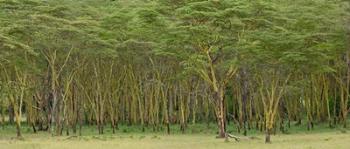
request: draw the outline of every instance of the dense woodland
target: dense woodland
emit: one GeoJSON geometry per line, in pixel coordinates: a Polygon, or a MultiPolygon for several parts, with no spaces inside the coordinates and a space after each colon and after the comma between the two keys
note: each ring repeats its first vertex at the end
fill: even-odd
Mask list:
{"type": "Polygon", "coordinates": [[[189,124],[201,123],[208,124],[213,123],[217,124],[218,137],[227,137],[227,127],[236,127],[238,133],[246,134],[252,128],[266,133],[266,142],[270,142],[270,134],[275,131],[284,132],[291,125],[299,125],[307,130],[311,130],[320,123],[326,123],[331,127],[346,127],[349,109],[350,73],[350,15],[349,2],[340,0],[102,0],[0,0],[0,124],[16,126],[17,136],[21,138],[21,125],[26,124],[30,126],[33,132],[46,131],[54,136],[81,133],[81,126],[93,124],[101,135],[106,127],[111,127],[114,134],[119,125],[136,125],[171,134],[170,125],[179,125],[182,132],[186,133],[186,129],[189,124]]]}

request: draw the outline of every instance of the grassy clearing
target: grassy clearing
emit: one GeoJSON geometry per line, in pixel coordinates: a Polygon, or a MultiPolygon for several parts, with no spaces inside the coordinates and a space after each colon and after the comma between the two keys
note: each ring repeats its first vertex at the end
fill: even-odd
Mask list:
{"type": "MultiPolygon", "coordinates": [[[[106,128],[106,134],[102,135],[97,135],[96,127],[84,127],[83,132],[83,136],[70,136],[52,137],[46,132],[40,132],[34,135],[29,127],[24,126],[23,131],[24,140],[20,140],[14,139],[15,129],[12,125],[0,129],[0,149],[100,149],[148,149],[191,149],[195,148],[206,149],[213,149],[217,148],[224,149],[230,149],[234,148],[241,149],[287,149],[349,149],[350,143],[350,134],[348,130],[337,128],[331,129],[322,124],[316,125],[314,131],[306,131],[306,127],[302,126],[289,128],[287,134],[282,134],[278,131],[277,135],[272,136],[273,144],[264,144],[264,136],[263,132],[251,130],[247,135],[256,137],[256,139],[242,139],[239,143],[232,140],[226,142],[222,139],[216,139],[215,136],[216,127],[213,123],[209,128],[205,125],[198,124],[196,125],[190,125],[185,135],[178,131],[178,126],[172,126],[172,135],[166,135],[164,131],[153,132],[151,128],[147,128],[145,132],[141,132],[141,128],[134,126],[121,126],[116,134],[112,134],[110,129],[106,128]]],[[[235,134],[234,126],[228,130],[235,134]]]]}
{"type": "Polygon", "coordinates": [[[140,148],[147,149],[191,149],[195,148],[210,149],[220,148],[221,149],[230,149],[234,148],[245,149],[310,149],[348,149],[350,145],[350,135],[338,132],[326,132],[322,133],[305,134],[279,135],[273,136],[273,144],[264,144],[263,135],[257,135],[258,139],[250,140],[244,140],[237,142],[230,140],[230,142],[226,142],[221,139],[215,139],[215,135],[193,134],[186,134],[182,135],[178,134],[171,135],[145,134],[147,135],[139,134],[129,134],[111,135],[93,136],[71,137],[61,136],[63,137],[49,137],[46,132],[33,135],[26,135],[25,140],[17,140],[9,138],[0,140],[0,148],[3,149],[99,149],[97,148],[106,149],[136,149],[140,148]]]}

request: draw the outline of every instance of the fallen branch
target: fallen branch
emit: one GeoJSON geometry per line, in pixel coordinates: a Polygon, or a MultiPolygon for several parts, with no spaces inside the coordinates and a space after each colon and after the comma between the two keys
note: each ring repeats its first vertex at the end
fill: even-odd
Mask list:
{"type": "Polygon", "coordinates": [[[78,138],[78,136],[74,135],[72,136],[68,136],[70,137],[65,138],[65,140],[73,139],[74,138],[78,138]]]}
{"type": "Polygon", "coordinates": [[[226,141],[228,141],[228,138],[232,138],[236,140],[235,141],[239,142],[239,141],[244,139],[245,140],[260,140],[260,138],[252,136],[250,137],[240,137],[227,133],[226,132],[225,137],[226,141]]]}
{"type": "Polygon", "coordinates": [[[228,140],[228,138],[234,138],[235,140],[235,141],[239,142],[240,141],[240,137],[235,136],[231,134],[226,133],[225,136],[226,140],[228,140]]]}

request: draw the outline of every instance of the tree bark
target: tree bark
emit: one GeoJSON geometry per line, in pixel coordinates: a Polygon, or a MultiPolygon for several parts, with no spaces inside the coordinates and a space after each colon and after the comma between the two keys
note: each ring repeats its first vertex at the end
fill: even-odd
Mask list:
{"type": "Polygon", "coordinates": [[[225,116],[224,97],[224,93],[223,89],[221,89],[216,93],[217,99],[215,99],[219,102],[217,106],[218,108],[218,112],[217,116],[218,120],[218,128],[219,130],[218,129],[219,135],[218,133],[218,138],[225,138],[226,134],[225,124],[226,120],[225,116]]]}
{"type": "Polygon", "coordinates": [[[11,124],[11,126],[14,122],[14,110],[12,105],[10,104],[8,108],[9,112],[9,124],[11,124]]]}
{"type": "Polygon", "coordinates": [[[17,121],[16,124],[16,130],[17,138],[21,138],[22,137],[20,125],[20,122],[17,121]]]}
{"type": "Polygon", "coordinates": [[[271,139],[270,138],[272,130],[270,129],[266,129],[265,136],[265,143],[271,143],[271,139]]]}

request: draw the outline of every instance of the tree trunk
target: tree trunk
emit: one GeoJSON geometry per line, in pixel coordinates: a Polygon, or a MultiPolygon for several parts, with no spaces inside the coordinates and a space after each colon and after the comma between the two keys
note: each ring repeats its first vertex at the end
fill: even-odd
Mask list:
{"type": "Polygon", "coordinates": [[[57,98],[56,91],[53,91],[52,93],[52,97],[53,103],[51,109],[51,117],[50,130],[51,128],[50,132],[53,134],[55,133],[56,121],[57,113],[56,115],[57,111],[57,98]]]}
{"type": "Polygon", "coordinates": [[[270,135],[271,135],[272,130],[270,129],[266,129],[265,138],[265,143],[271,143],[270,135]]]}
{"type": "Polygon", "coordinates": [[[225,138],[226,134],[225,125],[225,112],[224,108],[225,110],[224,103],[225,105],[224,100],[224,95],[223,95],[224,93],[222,89],[221,88],[217,94],[216,92],[217,98],[218,103],[219,101],[218,106],[218,119],[217,117],[218,121],[218,127],[219,131],[218,138],[225,138]]]}
{"type": "Polygon", "coordinates": [[[21,138],[22,137],[20,125],[20,121],[17,121],[16,124],[16,130],[17,138],[21,138]]]}
{"type": "Polygon", "coordinates": [[[32,128],[34,133],[37,133],[36,126],[35,128],[35,123],[32,123],[32,128]]]}
{"type": "Polygon", "coordinates": [[[9,111],[9,124],[11,124],[11,126],[14,122],[14,112],[13,105],[9,105],[8,109],[9,111]]]}

